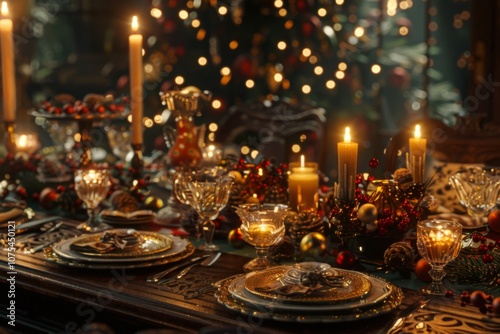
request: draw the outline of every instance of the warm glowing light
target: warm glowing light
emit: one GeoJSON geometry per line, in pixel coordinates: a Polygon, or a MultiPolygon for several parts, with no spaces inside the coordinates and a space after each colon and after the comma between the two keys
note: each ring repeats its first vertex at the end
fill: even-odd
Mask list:
{"type": "Polygon", "coordinates": [[[300,160],[300,165],[303,169],[305,166],[305,156],[303,155],[301,155],[300,160]]]}
{"type": "Polygon", "coordinates": [[[324,8],[319,8],[317,12],[319,17],[325,17],[327,14],[327,10],[324,8]]]}
{"type": "Polygon", "coordinates": [[[232,40],[229,44],[229,48],[232,50],[234,50],[239,47],[237,46],[239,45],[237,41],[236,40],[232,40]]]}
{"type": "Polygon", "coordinates": [[[303,85],[302,88],[302,92],[305,94],[309,94],[311,91],[311,86],[310,86],[306,84],[307,85],[303,85]]]}
{"type": "Polygon", "coordinates": [[[198,28],[201,24],[200,20],[196,19],[191,22],[191,26],[194,28],[198,28]]]}
{"type": "Polygon", "coordinates": [[[203,40],[205,38],[206,34],[206,30],[202,29],[200,29],[197,33],[196,38],[199,40],[203,40]]]}
{"type": "Polygon", "coordinates": [[[399,5],[402,10],[405,10],[409,8],[409,6],[408,2],[404,1],[401,1],[401,3],[399,5]]]}
{"type": "Polygon", "coordinates": [[[321,75],[323,72],[323,68],[320,66],[316,66],[314,69],[314,73],[317,75],[321,75]]]}
{"type": "Polygon", "coordinates": [[[253,88],[255,86],[255,82],[251,79],[247,79],[249,80],[246,80],[245,85],[247,88],[253,88]]]}
{"type": "Polygon", "coordinates": [[[152,119],[147,117],[143,119],[143,123],[145,127],[150,128],[154,125],[154,123],[152,119]]]}
{"type": "Polygon", "coordinates": [[[198,63],[200,66],[204,66],[207,65],[208,61],[206,57],[199,57],[198,59],[198,63]]]}
{"type": "Polygon", "coordinates": [[[279,43],[278,41],[277,48],[280,50],[285,50],[287,46],[286,42],[282,41],[280,41],[279,43]]]}
{"type": "Polygon", "coordinates": [[[335,1],[337,5],[341,5],[344,4],[344,0],[337,0],[335,1]]]}
{"type": "Polygon", "coordinates": [[[291,29],[293,26],[294,25],[292,20],[288,20],[284,23],[286,24],[284,25],[286,29],[291,29]]]}
{"type": "MultiPolygon", "coordinates": [[[[137,31],[139,26],[138,21],[137,15],[132,17],[132,21],[131,25],[132,31],[136,32],[137,31]]],[[[3,4],[6,2],[3,2],[2,5],[2,15],[4,15],[3,12],[3,4]]]]}
{"type": "Polygon", "coordinates": [[[377,64],[373,64],[375,65],[372,65],[371,70],[373,74],[379,74],[381,71],[381,66],[377,64]]]}
{"type": "Polygon", "coordinates": [[[287,10],[285,8],[281,8],[278,13],[280,17],[285,17],[287,14],[287,10]]]}
{"type": "Polygon", "coordinates": [[[333,80],[328,80],[325,85],[327,85],[325,86],[329,89],[334,89],[336,85],[335,81],[333,80]]]}
{"type": "Polygon", "coordinates": [[[152,8],[150,12],[150,15],[155,18],[158,19],[162,17],[162,11],[158,8],[152,8]]]}
{"type": "Polygon", "coordinates": [[[356,27],[354,31],[354,35],[359,38],[363,36],[365,33],[365,28],[360,26],[359,26],[357,27],[356,27]]]}
{"type": "Polygon", "coordinates": [[[189,15],[189,13],[185,10],[180,10],[178,15],[180,19],[184,20],[188,19],[189,15]]]}
{"type": "Polygon", "coordinates": [[[274,2],[274,6],[277,8],[279,8],[283,7],[283,1],[281,0],[277,0],[274,2]]]}
{"type": "Polygon", "coordinates": [[[336,31],[341,31],[342,29],[342,24],[338,23],[336,23],[333,25],[333,29],[336,31]]]}
{"type": "Polygon", "coordinates": [[[157,124],[162,124],[163,122],[163,117],[160,115],[155,115],[154,118],[154,122],[157,124]]]}
{"type": "Polygon", "coordinates": [[[335,74],[336,78],[340,80],[341,80],[345,77],[345,73],[342,71],[337,71],[335,74]]]}
{"type": "Polygon", "coordinates": [[[185,80],[182,76],[179,76],[175,77],[174,81],[177,85],[181,85],[184,84],[185,80]]]}
{"type": "Polygon", "coordinates": [[[414,138],[421,138],[421,129],[419,124],[418,123],[415,127],[414,138]]]}
{"type": "Polygon", "coordinates": [[[229,67],[223,67],[222,69],[221,67],[220,74],[223,75],[227,75],[231,74],[231,71],[229,67]]]}
{"type": "Polygon", "coordinates": [[[344,141],[346,143],[350,143],[351,141],[351,139],[350,128],[348,127],[345,128],[344,141]]]}
{"type": "Polygon", "coordinates": [[[312,65],[313,64],[317,63],[318,59],[316,56],[313,55],[309,57],[309,61],[312,65]]]}
{"type": "Polygon", "coordinates": [[[240,152],[244,155],[245,155],[249,154],[250,150],[251,149],[247,146],[242,146],[240,152]]]}
{"type": "Polygon", "coordinates": [[[220,8],[219,6],[218,13],[221,15],[225,15],[229,12],[228,11],[227,7],[223,6],[221,6],[220,8]]]}
{"type": "MultiPolygon", "coordinates": [[[[259,151],[257,150],[253,150],[250,154],[250,155],[252,159],[256,159],[259,153],[259,151]]],[[[258,172],[259,176],[263,176],[263,172],[262,168],[259,168],[258,172]]]]}
{"type": "Polygon", "coordinates": [[[311,56],[312,52],[311,49],[307,48],[305,48],[302,50],[302,54],[304,57],[308,57],[311,56]]]}
{"type": "Polygon", "coordinates": [[[408,28],[403,26],[404,27],[400,27],[399,30],[399,34],[403,36],[405,36],[409,33],[409,29],[408,28]]]}
{"type": "Polygon", "coordinates": [[[212,102],[212,108],[215,109],[220,109],[222,105],[221,101],[216,99],[215,98],[212,102]]]}
{"type": "Polygon", "coordinates": [[[276,73],[274,76],[274,80],[277,82],[281,82],[283,79],[283,75],[280,73],[276,73]]]}
{"type": "Polygon", "coordinates": [[[208,127],[209,129],[209,131],[214,132],[216,132],[218,128],[218,125],[215,123],[210,123],[208,127]]]}
{"type": "Polygon", "coordinates": [[[342,71],[345,71],[347,68],[347,64],[344,62],[340,62],[338,65],[338,69],[342,71]]]}
{"type": "Polygon", "coordinates": [[[295,144],[291,147],[292,152],[297,153],[299,153],[301,149],[300,146],[301,145],[295,144]]]}

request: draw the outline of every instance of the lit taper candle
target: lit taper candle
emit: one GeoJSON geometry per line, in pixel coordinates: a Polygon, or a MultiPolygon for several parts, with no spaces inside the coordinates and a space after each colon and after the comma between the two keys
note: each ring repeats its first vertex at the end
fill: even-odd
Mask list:
{"type": "Polygon", "coordinates": [[[3,105],[4,121],[9,122],[15,122],[16,98],[15,66],[14,54],[13,31],[13,23],[9,16],[9,10],[6,2],[4,1],[1,5],[0,34],[1,54],[2,77],[3,93],[3,105]]]}
{"type": "Polygon", "coordinates": [[[143,111],[143,71],[142,52],[143,36],[138,33],[139,24],[136,15],[132,19],[132,33],[129,37],[130,85],[131,99],[132,123],[132,128],[131,143],[139,145],[143,144],[143,131],[142,127],[143,111]]]}
{"type": "Polygon", "coordinates": [[[420,125],[417,124],[415,127],[414,137],[409,139],[409,155],[408,168],[412,174],[414,182],[419,183],[424,182],[425,168],[426,144],[426,139],[421,138],[421,132],[420,125]]]}
{"type": "Polygon", "coordinates": [[[338,182],[339,186],[338,191],[338,198],[347,201],[355,199],[355,180],[357,171],[358,149],[358,143],[351,141],[350,127],[345,127],[344,141],[338,143],[338,182]]]}

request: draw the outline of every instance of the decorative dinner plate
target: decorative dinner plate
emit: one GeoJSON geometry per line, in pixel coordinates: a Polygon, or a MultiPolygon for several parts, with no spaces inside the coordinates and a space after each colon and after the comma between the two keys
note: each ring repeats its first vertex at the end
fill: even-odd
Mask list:
{"type": "Polygon", "coordinates": [[[116,210],[103,210],[100,214],[100,218],[102,222],[112,225],[121,225],[123,226],[144,224],[153,221],[157,215],[153,211],[149,210],[141,210],[135,211],[131,213],[127,213],[116,210]]]}
{"type": "MultiPolygon", "coordinates": [[[[138,239],[138,245],[130,248],[118,249],[106,253],[102,253],[73,249],[71,245],[86,244],[96,242],[102,239],[103,233],[88,235],[83,235],[72,240],[69,244],[70,250],[83,255],[92,257],[111,258],[123,258],[127,259],[145,256],[167,251],[172,247],[173,243],[172,239],[168,236],[153,232],[135,231],[134,234],[136,234],[138,239]]],[[[111,230],[114,231],[122,231],[120,230],[111,230]]]]}
{"type": "MultiPolygon", "coordinates": [[[[55,244],[52,248],[55,254],[64,259],[73,261],[97,263],[120,263],[141,262],[152,261],[175,256],[184,251],[189,241],[169,234],[168,238],[172,241],[171,248],[162,251],[140,256],[119,257],[117,258],[89,256],[70,249],[71,244],[78,238],[68,239],[55,244]]],[[[145,231],[140,233],[146,233],[145,231]]]]}
{"type": "Polygon", "coordinates": [[[255,296],[245,289],[245,281],[248,276],[241,276],[236,278],[229,283],[227,288],[232,297],[238,300],[246,303],[254,307],[263,308],[280,312],[285,311],[298,312],[302,311],[313,312],[326,312],[348,310],[353,309],[370,307],[385,300],[392,292],[393,286],[382,279],[377,277],[364,275],[365,274],[357,273],[367,278],[370,282],[372,286],[369,292],[364,298],[348,301],[344,303],[324,304],[312,304],[308,305],[291,303],[284,303],[277,300],[273,301],[255,296]]]}
{"type": "Polygon", "coordinates": [[[157,266],[176,262],[186,258],[193,254],[195,250],[193,244],[186,240],[182,243],[174,243],[174,245],[170,251],[175,250],[170,256],[156,260],[136,262],[123,262],[97,263],[78,261],[66,259],[61,257],[54,252],[53,248],[49,247],[44,250],[46,260],[64,266],[76,268],[105,270],[120,269],[129,269],[149,267],[157,266]]]}
{"type": "Polygon", "coordinates": [[[400,305],[404,297],[402,290],[397,286],[387,283],[390,287],[390,292],[386,298],[378,303],[374,303],[365,307],[353,308],[342,310],[331,310],[323,312],[308,312],[309,305],[303,306],[300,310],[294,311],[283,310],[283,311],[260,305],[252,304],[236,299],[229,291],[229,287],[235,278],[231,278],[223,282],[215,294],[218,302],[230,309],[247,315],[280,321],[291,322],[318,323],[330,323],[352,321],[371,318],[377,316],[390,312],[400,305]]]}
{"type": "Polygon", "coordinates": [[[257,272],[247,277],[244,284],[246,289],[251,293],[262,298],[283,302],[304,303],[338,303],[362,297],[369,293],[371,287],[371,283],[366,277],[350,271],[338,271],[343,277],[343,281],[348,283],[346,286],[331,288],[325,291],[315,291],[309,294],[295,295],[286,295],[275,292],[272,288],[277,288],[284,286],[283,279],[284,274],[292,267],[289,266],[279,266],[257,272]]]}

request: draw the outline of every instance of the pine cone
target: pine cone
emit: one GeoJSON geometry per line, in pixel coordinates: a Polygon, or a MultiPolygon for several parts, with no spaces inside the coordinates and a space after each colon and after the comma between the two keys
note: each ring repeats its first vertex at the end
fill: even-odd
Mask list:
{"type": "Polygon", "coordinates": [[[111,195],[110,199],[112,207],[117,210],[127,213],[133,212],[139,210],[139,204],[136,198],[126,191],[122,190],[117,190],[111,195]]]}
{"type": "Polygon", "coordinates": [[[288,202],[288,196],[286,191],[282,188],[276,185],[274,186],[270,186],[265,195],[265,203],[280,204],[285,204],[285,206],[288,202]]]}
{"type": "Polygon", "coordinates": [[[408,272],[412,270],[415,258],[414,252],[410,244],[406,242],[403,241],[392,244],[384,253],[384,262],[388,269],[395,272],[397,271],[408,272]]]}
{"type": "MultiPolygon", "coordinates": [[[[307,210],[297,214],[295,221],[291,221],[290,231],[290,235],[294,243],[294,247],[298,250],[302,239],[304,236],[312,232],[317,232],[324,235],[325,227],[325,222],[321,216],[317,214],[316,210],[307,210]]],[[[293,219],[293,216],[290,216],[290,219],[293,219]]]]}

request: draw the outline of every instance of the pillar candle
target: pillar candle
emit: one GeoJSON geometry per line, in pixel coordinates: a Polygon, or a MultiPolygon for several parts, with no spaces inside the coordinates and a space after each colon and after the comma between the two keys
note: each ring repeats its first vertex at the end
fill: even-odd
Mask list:
{"type": "Polygon", "coordinates": [[[289,207],[293,210],[301,211],[311,209],[317,209],[318,198],[319,178],[317,171],[317,164],[313,162],[305,162],[304,156],[302,156],[300,166],[296,163],[290,163],[290,169],[291,173],[288,178],[289,203],[289,207]]]}
{"type": "Polygon", "coordinates": [[[358,149],[358,143],[354,142],[351,142],[350,128],[346,126],[344,137],[344,141],[338,143],[338,195],[338,199],[350,201],[355,199],[355,180],[357,171],[358,149]]]}
{"type": "Polygon", "coordinates": [[[132,126],[131,144],[142,144],[143,142],[142,126],[143,110],[143,75],[142,50],[143,38],[141,34],[137,33],[138,25],[137,17],[135,15],[132,20],[132,33],[129,37],[130,84],[131,98],[132,126]]]}
{"type": "Polygon", "coordinates": [[[12,20],[8,18],[8,7],[6,2],[4,1],[1,6],[0,33],[1,55],[2,76],[3,94],[3,103],[4,121],[8,121],[15,122],[16,98],[15,67],[14,54],[13,31],[13,25],[12,20]]]}
{"type": "Polygon", "coordinates": [[[412,174],[414,182],[419,183],[424,182],[425,163],[426,145],[426,139],[422,138],[421,137],[420,125],[417,124],[415,127],[414,137],[409,139],[409,161],[407,162],[408,168],[412,174]]]}

